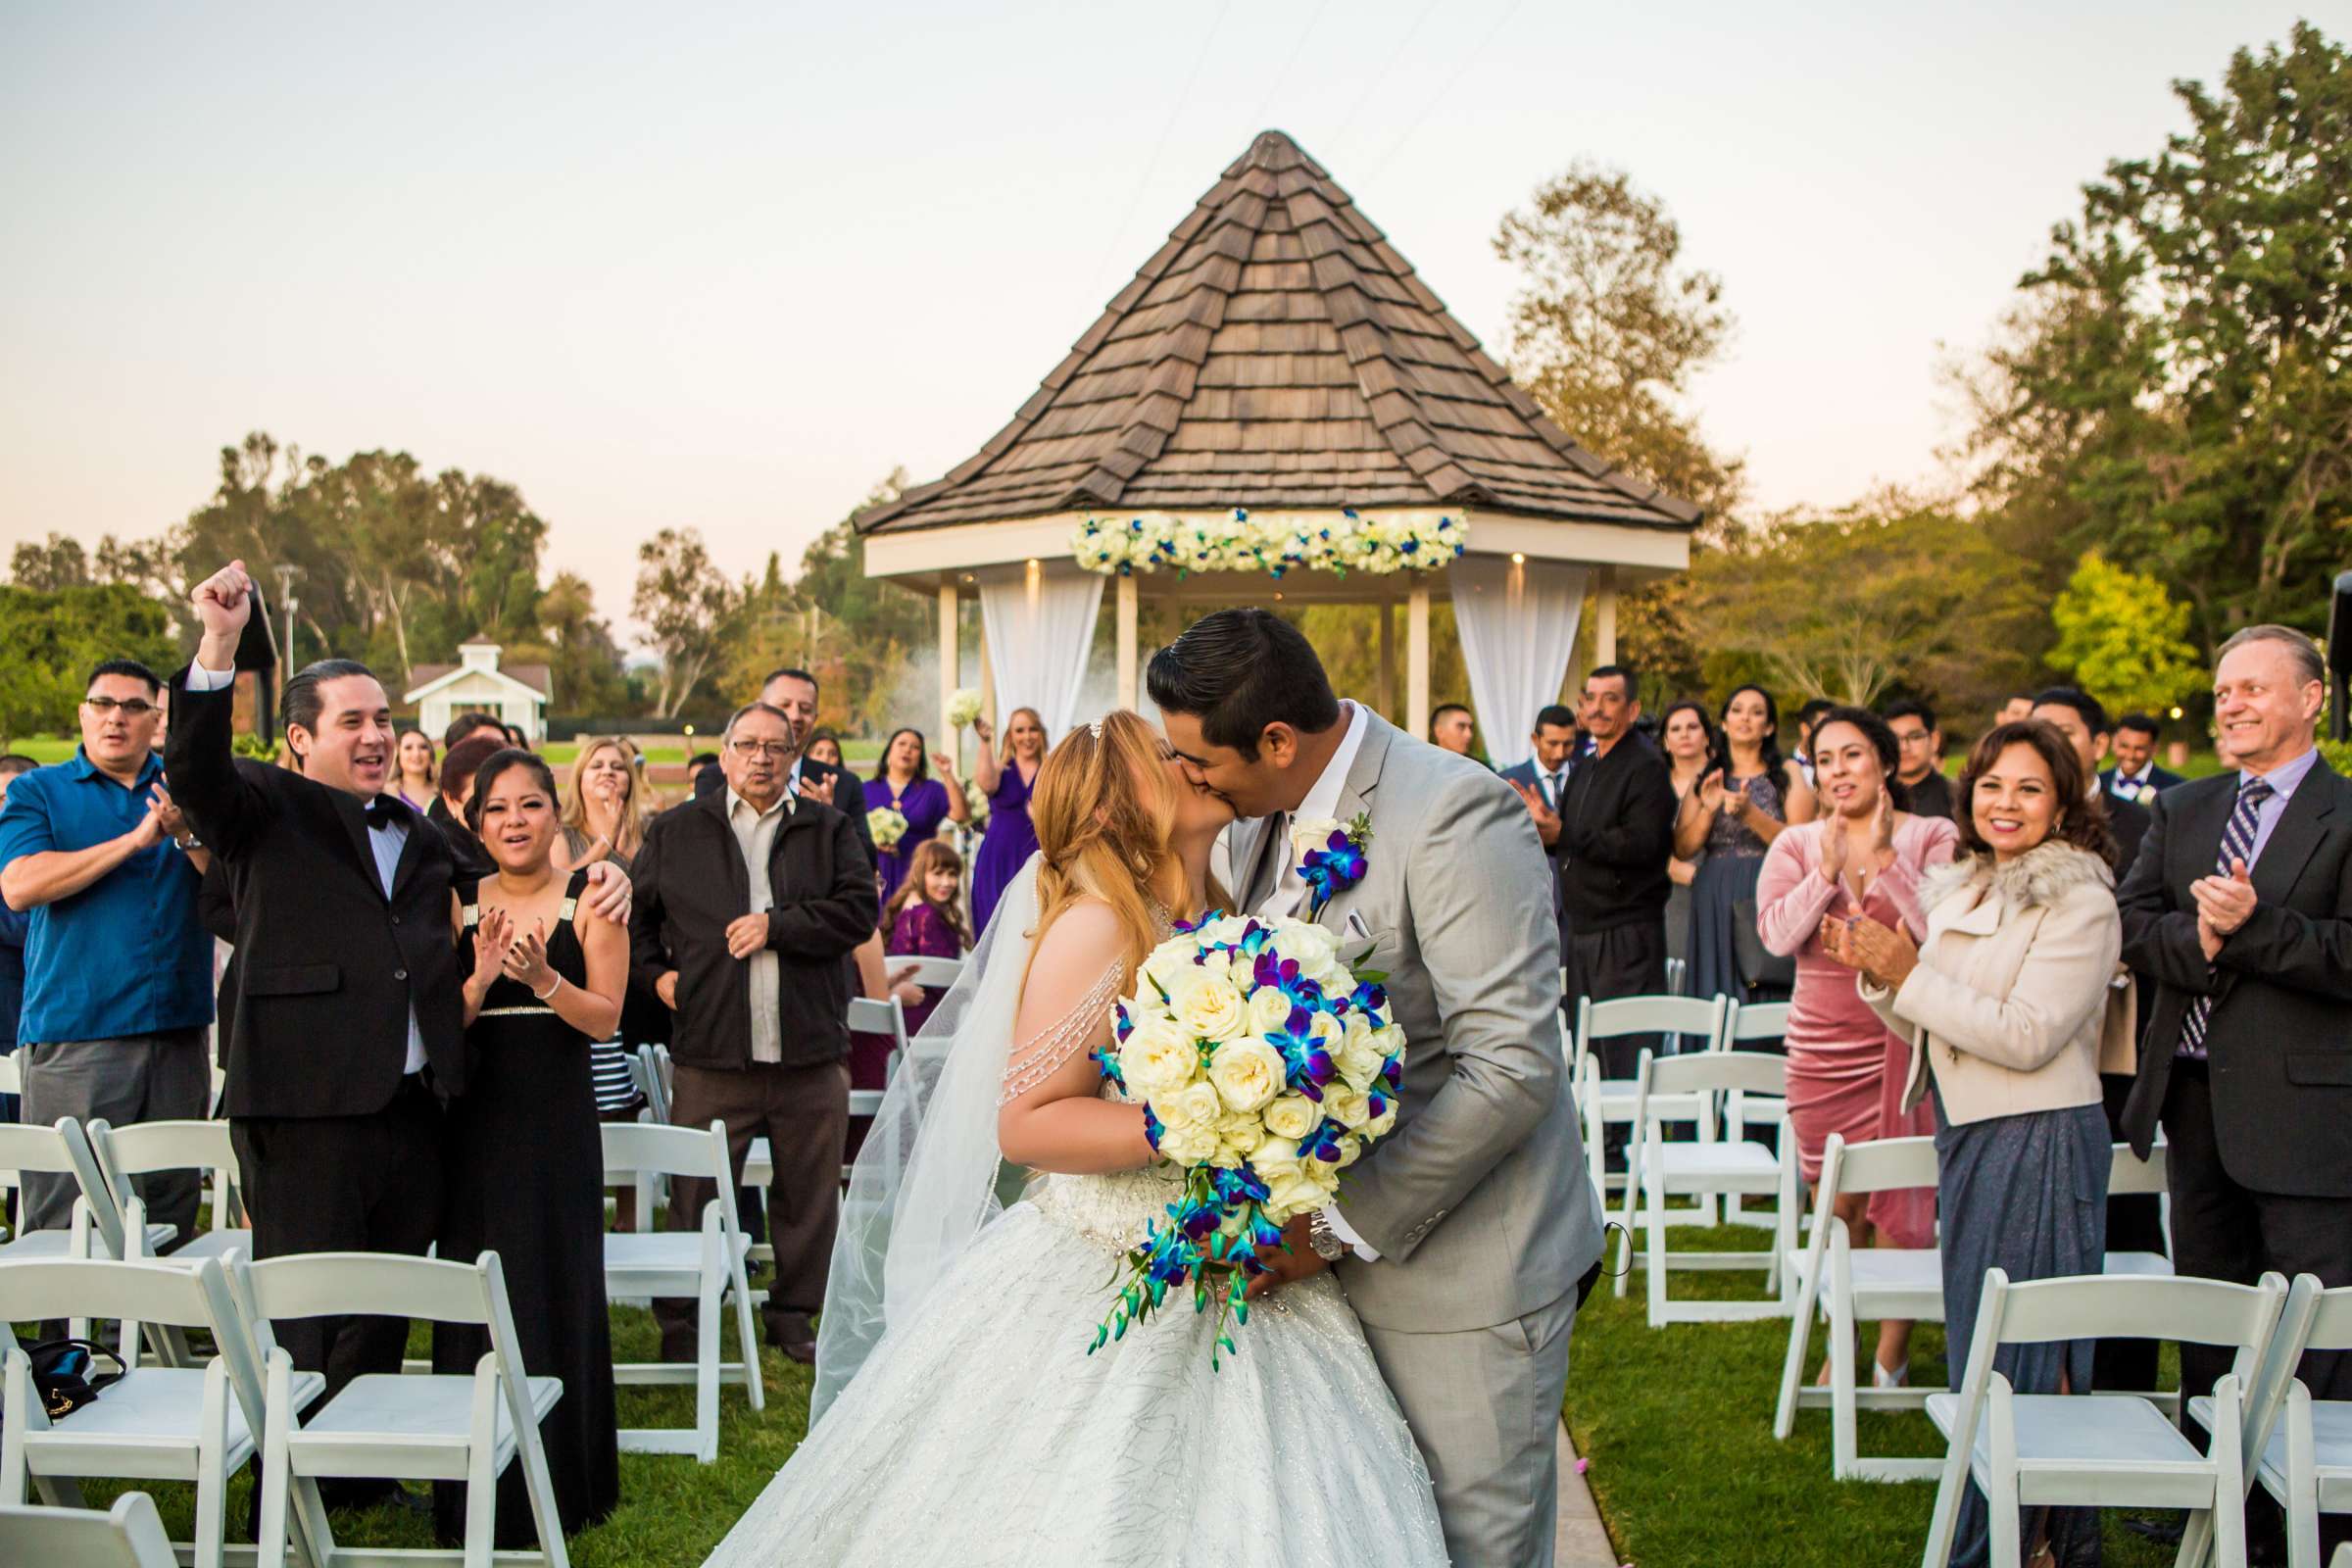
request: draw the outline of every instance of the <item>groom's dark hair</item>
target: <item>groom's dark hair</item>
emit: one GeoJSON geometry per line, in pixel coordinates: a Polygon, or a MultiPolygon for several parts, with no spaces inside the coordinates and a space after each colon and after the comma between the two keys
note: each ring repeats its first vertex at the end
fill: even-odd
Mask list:
{"type": "Polygon", "coordinates": [[[1341,710],[1324,668],[1307,639],[1295,627],[1269,611],[1235,607],[1203,616],[1151,659],[1147,674],[1148,693],[1161,710],[1196,714],[1207,740],[1255,760],[1263,729],[1278,721],[1305,734],[1321,733],[1338,723],[1341,710]]]}

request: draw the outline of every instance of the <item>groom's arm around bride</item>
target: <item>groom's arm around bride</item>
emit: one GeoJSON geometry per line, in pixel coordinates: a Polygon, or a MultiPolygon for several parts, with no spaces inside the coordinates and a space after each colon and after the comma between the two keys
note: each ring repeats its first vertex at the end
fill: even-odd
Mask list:
{"type": "MultiPolygon", "coordinates": [[[[1327,1229],[1355,1244],[1340,1279],[1431,1470],[1450,1554],[1456,1563],[1549,1563],[1556,1479],[1555,1439],[1579,1282],[1599,1258],[1599,1210],[1586,1179],[1558,1026],[1558,942],[1545,858],[1522,801],[1484,768],[1408,737],[1359,707],[1340,704],[1305,638],[1263,611],[1224,611],[1206,617],[1152,660],[1149,680],[1176,751],[1246,818],[1233,843],[1241,908],[1315,919],[1342,936],[1342,953],[1382,971],[1408,1047],[1397,1128],[1346,1175],[1327,1229]],[[1286,831],[1290,821],[1326,816],[1346,824],[1361,812],[1371,827],[1364,875],[1317,910],[1299,895],[1286,831]]],[[[1271,1262],[1280,1281],[1325,1265],[1300,1235],[1271,1262]]]]}

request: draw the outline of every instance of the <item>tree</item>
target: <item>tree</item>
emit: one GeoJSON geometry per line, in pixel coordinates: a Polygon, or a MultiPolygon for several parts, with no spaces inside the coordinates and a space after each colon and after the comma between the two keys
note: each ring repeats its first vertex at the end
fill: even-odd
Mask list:
{"type": "Polygon", "coordinates": [[[2031,568],[1974,523],[1891,494],[1820,518],[1783,518],[1694,562],[1690,575],[1693,608],[1709,628],[1708,684],[1720,689],[1753,677],[1779,692],[1868,706],[1892,690],[1915,693],[1956,712],[1983,706],[2023,681],[2032,666],[2021,645],[2042,614],[2031,568]]]}
{"type": "MultiPolygon", "coordinates": [[[[1522,270],[1523,285],[1509,307],[1512,371],[1553,420],[1597,454],[1699,506],[1714,524],[1698,542],[1705,549],[1726,538],[1744,491],[1743,460],[1716,452],[1705,442],[1686,402],[1693,377],[1720,358],[1736,325],[1717,274],[1683,268],[1681,231],[1661,200],[1635,187],[1628,172],[1581,161],[1537,189],[1528,207],[1506,214],[1493,243],[1498,256],[1522,270]]],[[[1690,619],[1689,584],[1672,577],[1621,600],[1619,636],[1623,655],[1668,687],[1689,686],[1697,680],[1699,638],[1690,619]]]]}
{"type": "Polygon", "coordinates": [[[13,585],[0,587],[0,644],[9,654],[0,663],[0,747],[23,735],[70,729],[91,666],[108,658],[132,658],[161,670],[172,663],[175,647],[172,618],[165,607],[128,585],[80,585],[43,592],[13,585]]]}
{"type": "Polygon", "coordinates": [[[2341,556],[2352,520],[2352,58],[2314,27],[2298,23],[2285,46],[2234,53],[2218,90],[2187,80],[2173,87],[2189,122],[2153,157],[2116,160],[2084,190],[2081,217],[2054,228],[2047,260],[2021,281],[2021,302],[1981,363],[1961,375],[1972,424],[1964,449],[2001,535],[2035,557],[2051,586],[2085,550],[2149,572],[2190,606],[2189,640],[2209,650],[2241,623],[2269,619],[2318,629],[2322,599],[2308,585],[2341,556]]]}
{"type": "Polygon", "coordinates": [[[524,643],[517,651],[518,662],[542,656],[551,667],[556,702],[564,711],[593,715],[629,711],[630,698],[620,649],[607,621],[597,613],[592,586],[575,572],[561,571],[538,598],[538,643],[524,643]]]}
{"type": "Polygon", "coordinates": [[[45,541],[23,540],[15,546],[11,561],[11,579],[17,586],[43,593],[87,585],[91,580],[85,549],[76,538],[53,531],[45,541]]]}
{"type": "Polygon", "coordinates": [[[2173,599],[2158,579],[2114,565],[2096,552],[2085,553],[2051,612],[2059,640],[2046,659],[2051,667],[2070,675],[2078,686],[2120,711],[2161,711],[2198,692],[2206,682],[2206,667],[2196,649],[2186,641],[2191,608],[2173,599]]]}
{"type": "Polygon", "coordinates": [[[648,628],[661,667],[655,702],[655,717],[673,718],[718,661],[727,624],[739,612],[746,595],[713,563],[698,530],[665,528],[639,547],[640,567],[632,601],[632,613],[648,628]]]}
{"type": "Polygon", "coordinates": [[[859,514],[898,499],[908,483],[905,469],[898,466],[876,483],[856,509],[807,547],[793,588],[794,601],[806,612],[787,628],[786,643],[795,653],[791,660],[820,676],[819,724],[871,734],[889,726],[896,716],[888,710],[900,674],[920,652],[936,648],[936,608],[922,597],[897,584],[864,575],[864,545],[854,529],[859,514]]]}

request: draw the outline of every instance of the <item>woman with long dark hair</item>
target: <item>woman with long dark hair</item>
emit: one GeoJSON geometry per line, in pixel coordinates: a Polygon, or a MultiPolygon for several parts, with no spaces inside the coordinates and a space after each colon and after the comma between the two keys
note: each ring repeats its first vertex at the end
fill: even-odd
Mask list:
{"type": "Polygon", "coordinates": [[[1680,812],[1686,809],[1709,768],[1715,743],[1714,727],[1703,704],[1687,698],[1669,705],[1659,722],[1660,745],[1668,760],[1670,778],[1678,804],[1678,838],[1675,857],[1667,864],[1672,887],[1665,912],[1668,959],[1685,962],[1685,990],[1690,990],[1688,970],[1692,937],[1691,888],[1704,854],[1703,847],[1686,855],[1681,845],[1680,812]]]}
{"type": "Polygon", "coordinates": [[[1793,979],[1793,965],[1765,950],[1756,935],[1757,881],[1767,852],[1788,825],[1812,819],[1813,794],[1793,760],[1784,758],[1777,742],[1777,704],[1762,687],[1750,684],[1736,688],[1722,707],[1708,770],[1684,801],[1676,825],[1677,857],[1700,858],[1690,896],[1690,993],[1700,998],[1726,994],[1743,1003],[1786,999],[1793,979]]]}
{"type": "Polygon", "coordinates": [[[898,838],[886,847],[876,833],[878,893],[885,904],[895,894],[913,851],[936,834],[943,821],[965,822],[971,813],[962,787],[945,754],[927,758],[923,733],[904,726],[891,734],[872,778],[863,785],[864,806],[869,814],[886,808],[899,813],[906,825],[898,838]],[[929,764],[937,764],[941,777],[930,777],[929,764]]]}
{"type": "MultiPolygon", "coordinates": [[[[1766,950],[1796,960],[1787,1032],[1788,1116],[1807,1183],[1818,1181],[1824,1148],[1832,1132],[1851,1142],[1933,1133],[1933,1118],[1923,1110],[1905,1111],[1902,1095],[1911,1047],[1860,1000],[1852,973],[1834,958],[1824,937],[1857,915],[1923,936],[1922,879],[1929,868],[1951,860],[1956,837],[1952,822],[1909,814],[1896,771],[1900,748],[1885,721],[1866,709],[1842,706],[1823,715],[1813,731],[1815,777],[1823,813],[1819,819],[1778,833],[1757,881],[1758,933],[1766,950]]],[[[1920,1250],[1935,1245],[1934,1194],[1921,1189],[1840,1199],[1838,1212],[1859,1247],[1882,1235],[1890,1246],[1920,1250]]],[[[1900,1386],[1907,1380],[1910,1322],[1891,1320],[1881,1324],[1875,1376],[1879,1387],[1900,1386]]]]}

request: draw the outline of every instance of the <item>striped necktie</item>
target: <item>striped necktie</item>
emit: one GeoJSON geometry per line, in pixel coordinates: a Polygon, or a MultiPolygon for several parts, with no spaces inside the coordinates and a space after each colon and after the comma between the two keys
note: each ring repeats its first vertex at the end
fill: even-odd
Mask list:
{"type": "MultiPolygon", "coordinates": [[[[2275,792],[2273,786],[2259,777],[2249,779],[2242,785],[2217,854],[2216,875],[2230,876],[2233,861],[2244,860],[2251,866],[2260,808],[2275,792]]],[[[2176,1054],[2193,1059],[2205,1059],[2208,1054],[2206,1040],[2215,999],[2209,996],[2194,998],[2184,1017],[2176,1054]]]]}

